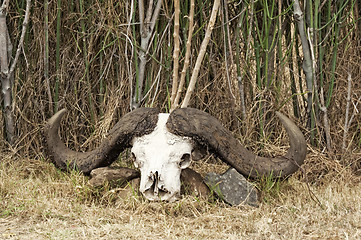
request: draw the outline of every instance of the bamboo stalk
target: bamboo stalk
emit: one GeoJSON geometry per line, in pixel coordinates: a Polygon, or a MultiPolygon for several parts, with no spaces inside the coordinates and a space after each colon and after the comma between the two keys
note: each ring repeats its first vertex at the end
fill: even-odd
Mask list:
{"type": "Polygon", "coordinates": [[[351,97],[352,93],[352,77],[350,72],[348,72],[348,76],[347,81],[348,81],[347,94],[346,102],[345,119],[343,136],[342,147],[342,152],[345,153],[347,149],[346,143],[349,129],[356,115],[359,114],[358,105],[361,101],[361,96],[355,101],[356,103],[353,102],[351,97]],[[351,117],[350,114],[350,109],[351,103],[353,107],[353,111],[351,117]]]}
{"type": "Polygon", "coordinates": [[[220,4],[220,0],[215,0],[213,6],[211,15],[207,29],[203,40],[201,45],[199,54],[198,54],[194,69],[191,78],[185,97],[182,103],[181,108],[184,108],[188,106],[190,99],[191,96],[194,90],[195,86],[197,80],[201,65],[203,59],[207,48],[208,43],[210,39],[211,35],[216,19],[217,14],[220,4]]]}
{"type": "Polygon", "coordinates": [[[276,61],[279,63],[276,63],[277,69],[276,74],[275,72],[276,78],[275,76],[276,82],[277,91],[276,100],[276,104],[278,105],[282,97],[281,95],[280,97],[280,90],[285,70],[285,67],[283,61],[284,55],[282,47],[283,38],[282,37],[283,32],[282,31],[284,22],[282,19],[282,1],[278,1],[278,6],[277,31],[277,40],[278,38],[277,45],[277,54],[276,61]]]}
{"type": "MultiPolygon", "coordinates": [[[[328,110],[326,105],[325,104],[325,100],[323,84],[321,82],[319,98],[320,103],[320,109],[323,113],[323,123],[325,132],[327,149],[329,153],[332,153],[332,141],[331,137],[329,121],[328,116],[328,110]]],[[[317,40],[317,38],[311,39],[314,37],[313,30],[315,28],[317,28],[319,19],[318,18],[319,1],[317,0],[316,0],[314,4],[315,4],[315,12],[313,19],[311,19],[312,28],[310,29],[309,30],[309,34],[310,41],[309,39],[310,49],[313,50],[313,49],[317,50],[317,48],[313,48],[312,42],[316,46],[318,45],[317,40]]],[[[313,71],[315,71],[316,67],[316,63],[315,54],[312,50],[311,54],[313,61],[313,71]]],[[[318,97],[318,93],[317,80],[315,72],[313,74],[315,77],[314,82],[316,94],[318,97]]],[[[319,52],[318,54],[319,58],[322,59],[323,52],[319,52]]],[[[313,16],[311,9],[309,14],[313,16]]],[[[320,59],[320,66],[322,63],[320,59]]]]}
{"type": "Polygon", "coordinates": [[[93,36],[91,34],[89,42],[89,46],[87,46],[86,36],[85,9],[85,4],[84,0],[80,0],[79,5],[81,17],[80,21],[82,45],[83,49],[83,60],[85,65],[85,69],[84,73],[83,78],[85,77],[85,81],[87,85],[87,93],[88,103],[90,111],[90,122],[94,125],[96,121],[96,113],[91,91],[92,87],[90,80],[90,72],[89,74],[90,63],[89,58],[90,58],[89,54],[91,51],[92,44],[92,40],[93,36]]]}
{"type": "Polygon", "coordinates": [[[61,31],[61,10],[62,12],[61,5],[61,0],[57,0],[57,11],[56,30],[56,76],[55,85],[54,104],[54,112],[57,112],[58,110],[59,93],[60,73],[61,72],[60,67],[60,51],[61,31]]]}
{"type": "Polygon", "coordinates": [[[313,100],[313,66],[311,56],[311,51],[304,27],[304,16],[299,4],[299,0],[295,0],[293,5],[294,9],[294,17],[298,26],[299,34],[301,39],[301,43],[304,56],[304,59],[302,67],[306,77],[307,89],[308,93],[307,94],[308,101],[307,99],[307,111],[310,122],[311,134],[311,142],[313,142],[313,136],[314,132],[313,130],[314,122],[314,118],[312,110],[313,100]]]}
{"type": "Polygon", "coordinates": [[[8,4],[8,1],[4,1],[1,7],[0,12],[0,66],[1,74],[0,78],[1,78],[2,89],[4,112],[5,122],[6,138],[12,146],[14,142],[15,133],[14,122],[14,118],[13,114],[11,110],[12,98],[12,89],[10,81],[8,77],[9,75],[9,62],[10,56],[8,56],[8,37],[7,39],[8,31],[6,21],[6,16],[8,4]]]}
{"type": "Polygon", "coordinates": [[[287,45],[290,50],[290,56],[288,62],[288,66],[291,83],[291,91],[292,95],[293,111],[295,117],[299,118],[300,116],[300,105],[298,101],[297,94],[296,82],[294,70],[294,65],[293,61],[294,57],[294,50],[293,52],[294,46],[292,38],[293,39],[294,38],[293,33],[291,26],[291,24],[287,24],[286,27],[286,32],[287,36],[286,37],[286,41],[287,45]]]}
{"type": "Polygon", "coordinates": [[[330,105],[332,97],[334,85],[335,85],[335,73],[336,69],[337,57],[339,35],[340,28],[338,24],[336,22],[335,27],[335,35],[333,39],[334,46],[333,47],[333,52],[331,66],[331,79],[327,97],[326,104],[327,108],[330,105]]]}
{"type": "Polygon", "coordinates": [[[49,75],[49,4],[48,0],[44,0],[44,78],[45,80],[48,97],[50,114],[52,115],[54,114],[52,104],[52,95],[50,86],[49,75]]]}
{"type": "MultiPolygon", "coordinates": [[[[132,34],[131,27],[131,23],[134,16],[134,0],[131,0],[130,5],[130,11],[128,17],[127,26],[125,47],[124,50],[124,54],[126,61],[126,67],[129,79],[129,85],[130,97],[129,106],[130,110],[132,110],[132,106],[133,92],[133,60],[132,62],[133,57],[133,53],[136,52],[133,46],[133,43],[130,37],[132,34]],[[130,44],[131,48],[128,52],[128,49],[128,43],[130,44]],[[131,56],[127,56],[129,51],[131,56]]],[[[120,62],[119,66],[123,65],[120,62]]],[[[142,21],[139,22],[142,24],[142,21]]]]}
{"type": "MultiPolygon", "coordinates": [[[[226,89],[229,101],[230,108],[236,110],[236,105],[235,100],[236,98],[232,90],[231,75],[231,71],[234,65],[233,54],[232,46],[231,43],[230,39],[231,37],[229,29],[229,25],[227,23],[229,22],[228,9],[227,0],[223,0],[222,24],[223,38],[224,43],[223,44],[224,52],[224,56],[226,72],[226,76],[225,80],[228,87],[226,89]]],[[[237,127],[237,121],[233,121],[237,119],[237,117],[234,110],[231,113],[232,117],[231,122],[231,129],[236,129],[237,127]]]]}
{"type": "Polygon", "coordinates": [[[146,32],[144,21],[144,2],[143,0],[139,0],[138,3],[138,10],[139,14],[140,28],[141,34],[146,32]]]}
{"type": "Polygon", "coordinates": [[[186,74],[190,64],[191,50],[191,45],[194,28],[194,14],[195,4],[194,0],[191,0],[189,15],[188,36],[187,35],[186,51],[185,58],[183,66],[181,73],[179,84],[174,102],[174,104],[172,104],[172,108],[171,111],[177,108],[178,107],[181,94],[182,94],[185,83],[186,74]]]}
{"type": "Polygon", "coordinates": [[[231,41],[231,37],[228,23],[229,21],[228,9],[227,0],[223,1],[224,12],[224,16],[222,24],[222,26],[224,33],[224,41],[225,55],[224,53],[225,59],[226,70],[227,80],[229,89],[229,93],[231,96],[231,100],[233,108],[235,105],[235,97],[232,91],[231,83],[230,74],[227,57],[229,57],[230,61],[230,65],[232,68],[234,64],[232,46],[231,41]],[[229,54],[226,53],[228,53],[229,50],[229,54]],[[228,47],[228,51],[227,50],[228,47]]]}
{"type": "Polygon", "coordinates": [[[2,5],[0,9],[0,66],[1,70],[0,75],[2,86],[2,91],[4,104],[5,120],[6,138],[10,145],[14,145],[15,141],[15,126],[14,115],[12,105],[13,105],[12,92],[12,86],[13,84],[11,80],[17,63],[22,49],[30,14],[31,1],[29,0],[26,1],[26,5],[25,16],[23,22],[22,30],[20,38],[16,52],[12,62],[10,62],[11,58],[11,50],[12,46],[10,40],[7,26],[6,21],[6,17],[9,1],[5,0],[2,5]]]}
{"type": "MultiPolygon", "coordinates": [[[[153,34],[154,28],[159,15],[162,4],[162,0],[158,0],[157,4],[153,10],[153,1],[150,1],[148,5],[147,15],[145,17],[146,21],[147,20],[151,22],[144,22],[141,28],[140,33],[141,37],[140,50],[138,57],[139,57],[139,61],[138,74],[135,95],[132,101],[131,107],[132,109],[137,108],[140,106],[143,94],[143,87],[145,79],[145,68],[147,64],[147,56],[151,38],[153,34]]],[[[144,18],[144,4],[143,0],[139,0],[139,7],[143,7],[139,9],[139,15],[141,19],[144,18]]]]}
{"type": "Polygon", "coordinates": [[[180,25],[179,21],[180,9],[180,4],[179,0],[175,0],[174,3],[174,32],[173,36],[174,40],[173,63],[173,79],[171,97],[171,106],[175,105],[175,100],[178,87],[178,82],[179,56],[180,50],[179,31],[180,25]]]}
{"type": "Polygon", "coordinates": [[[17,49],[15,55],[14,60],[13,60],[11,65],[9,74],[8,78],[10,79],[15,69],[15,67],[17,63],[21,52],[24,46],[23,47],[24,39],[26,34],[26,30],[28,25],[30,16],[31,0],[26,0],[26,6],[25,15],[23,23],[22,30],[20,38],[17,49]]]}
{"type": "MultiPolygon", "coordinates": [[[[143,87],[145,79],[145,72],[147,61],[147,55],[150,43],[150,40],[153,34],[154,28],[159,15],[162,3],[162,0],[158,0],[156,5],[154,9],[152,7],[153,4],[151,0],[148,6],[147,14],[144,18],[150,20],[150,22],[145,22],[143,28],[141,28],[141,43],[139,55],[139,60],[138,75],[135,94],[132,105],[132,108],[137,108],[140,106],[143,94],[143,87]]],[[[140,18],[144,17],[144,7],[143,10],[139,9],[140,18]]],[[[144,6],[143,0],[139,0],[139,6],[144,6]]]]}
{"type": "Polygon", "coordinates": [[[351,74],[352,73],[348,72],[348,76],[347,80],[348,84],[347,91],[346,105],[345,114],[345,119],[343,135],[342,148],[342,149],[343,154],[346,150],[346,141],[348,133],[349,121],[349,112],[351,100],[351,95],[352,81],[351,74]]]}
{"type": "Polygon", "coordinates": [[[240,97],[241,106],[242,120],[245,120],[247,117],[245,99],[244,84],[244,80],[247,75],[249,70],[248,67],[250,65],[249,60],[249,55],[251,42],[252,36],[251,38],[252,32],[251,30],[253,26],[253,12],[254,2],[253,0],[246,6],[244,2],[243,5],[245,10],[240,14],[239,19],[236,30],[236,57],[237,75],[238,85],[240,97]],[[242,74],[241,69],[241,65],[240,67],[241,61],[240,53],[241,49],[240,47],[241,41],[240,37],[242,30],[242,25],[243,21],[249,20],[247,25],[246,23],[246,28],[247,34],[243,37],[246,38],[245,51],[244,56],[245,60],[244,74],[242,74]],[[250,17],[247,17],[247,13],[248,15],[250,17]]]}

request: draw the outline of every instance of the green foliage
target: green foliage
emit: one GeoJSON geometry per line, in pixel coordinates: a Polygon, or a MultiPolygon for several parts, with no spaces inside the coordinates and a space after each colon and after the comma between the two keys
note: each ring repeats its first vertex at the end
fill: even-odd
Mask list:
{"type": "Polygon", "coordinates": [[[281,180],[272,174],[268,176],[262,176],[257,182],[257,187],[260,192],[262,201],[266,203],[271,203],[276,199],[280,197],[280,193],[282,184],[282,180],[281,180]]]}
{"type": "MultiPolygon", "coordinates": [[[[358,54],[360,47],[360,4],[354,0],[332,1],[301,1],[307,34],[314,55],[313,82],[306,82],[302,66],[303,56],[298,27],[294,20],[293,5],[286,1],[263,0],[259,1],[230,1],[221,8],[200,72],[196,87],[190,106],[205,110],[220,119],[226,127],[241,133],[246,144],[257,140],[266,141],[268,131],[280,133],[279,127],[272,124],[274,110],[280,110],[294,115],[298,124],[305,129],[306,138],[321,150],[326,146],[325,129],[323,121],[322,100],[327,110],[332,139],[337,152],[343,137],[342,132],[346,105],[344,101],[347,73],[352,75],[352,106],[360,107],[356,104],[361,94],[361,89],[357,81],[360,58],[358,54]]],[[[84,150],[94,147],[119,117],[129,111],[134,97],[138,96],[139,54],[141,50],[138,1],[70,1],[66,0],[51,2],[45,0],[43,5],[39,2],[33,3],[31,19],[25,43],[25,49],[15,72],[13,105],[16,119],[19,151],[26,154],[35,155],[42,151],[42,125],[57,110],[65,107],[70,110],[66,120],[69,127],[66,131],[66,143],[75,150],[84,150]]],[[[165,1],[155,26],[155,30],[146,53],[147,63],[141,106],[160,107],[164,112],[169,110],[169,93],[172,86],[173,26],[173,1],[165,1]]],[[[191,64],[186,76],[186,87],[208,23],[213,1],[195,1],[196,5],[191,53],[191,64]]],[[[20,35],[24,9],[24,1],[11,1],[8,22],[11,38],[15,43],[20,35]]],[[[181,1],[180,22],[180,67],[184,61],[187,37],[190,0],[181,1]]],[[[350,149],[360,146],[360,118],[354,117],[348,131],[354,133],[345,139],[350,149]]],[[[2,150],[7,148],[4,141],[0,141],[2,150]]]]}

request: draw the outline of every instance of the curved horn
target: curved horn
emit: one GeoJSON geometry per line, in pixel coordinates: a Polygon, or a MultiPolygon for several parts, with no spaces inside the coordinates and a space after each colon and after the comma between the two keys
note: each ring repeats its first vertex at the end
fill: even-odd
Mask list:
{"type": "Polygon", "coordinates": [[[89,174],[92,169],[107,166],[117,159],[118,155],[126,148],[128,148],[133,137],[141,136],[149,133],[153,131],[157,122],[159,110],[150,108],[140,108],[123,116],[109,132],[106,138],[101,143],[99,147],[92,151],[83,153],[74,151],[66,147],[58,135],[58,131],[61,119],[67,110],[63,109],[58,112],[49,119],[44,129],[47,150],[49,155],[51,156],[56,166],[62,170],[66,170],[74,168],[77,169],[85,174],[89,174]]]}
{"type": "Polygon", "coordinates": [[[305,139],[301,131],[289,118],[278,112],[275,112],[286,129],[290,140],[290,148],[285,156],[272,158],[262,157],[256,155],[245,148],[239,143],[237,139],[232,136],[231,132],[224,128],[219,121],[207,113],[201,111],[196,109],[188,108],[174,110],[170,115],[167,125],[169,131],[175,134],[191,137],[197,142],[202,145],[208,145],[211,151],[215,153],[225,162],[232,166],[239,172],[247,177],[256,178],[260,176],[272,174],[277,177],[286,177],[295,172],[303,163],[306,156],[307,147],[305,139]]]}

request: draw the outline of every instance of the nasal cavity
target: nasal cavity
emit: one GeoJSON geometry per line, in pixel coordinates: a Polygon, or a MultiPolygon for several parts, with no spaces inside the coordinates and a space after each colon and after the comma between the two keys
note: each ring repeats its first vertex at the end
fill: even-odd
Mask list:
{"type": "Polygon", "coordinates": [[[165,188],[163,184],[162,184],[160,180],[160,176],[158,173],[158,171],[154,172],[156,173],[151,173],[151,175],[149,177],[153,183],[149,189],[145,191],[147,191],[149,193],[153,193],[155,197],[157,197],[161,198],[168,193],[169,193],[165,188]]]}

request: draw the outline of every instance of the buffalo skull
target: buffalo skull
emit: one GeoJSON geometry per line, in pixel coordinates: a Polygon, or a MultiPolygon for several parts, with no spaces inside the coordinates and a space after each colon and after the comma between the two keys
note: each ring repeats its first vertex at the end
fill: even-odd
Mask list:
{"type": "Polygon", "coordinates": [[[141,172],[140,192],[149,200],[162,200],[173,201],[180,197],[180,177],[181,171],[189,166],[194,145],[200,145],[215,153],[221,159],[246,177],[254,178],[270,174],[284,178],[295,172],[302,165],[306,155],[307,148],[305,139],[301,131],[289,118],[278,112],[276,113],[287,132],[290,139],[290,147],[286,155],[274,158],[262,157],[256,155],[242,146],[237,139],[233,137],[231,132],[224,128],[220,122],[209,114],[193,108],[183,108],[174,110],[171,114],[164,114],[153,108],[139,108],[123,116],[109,132],[107,136],[95,150],[87,152],[77,152],[67,148],[58,135],[58,131],[61,119],[66,111],[65,109],[58,112],[47,122],[45,129],[46,149],[57,167],[64,170],[75,168],[88,175],[93,169],[110,165],[125,148],[132,147],[131,151],[135,159],[134,164],[141,172]]]}

